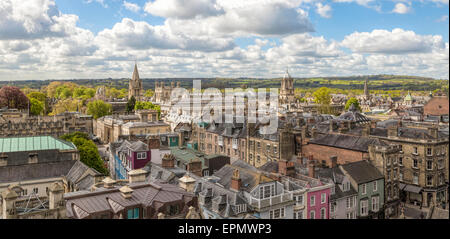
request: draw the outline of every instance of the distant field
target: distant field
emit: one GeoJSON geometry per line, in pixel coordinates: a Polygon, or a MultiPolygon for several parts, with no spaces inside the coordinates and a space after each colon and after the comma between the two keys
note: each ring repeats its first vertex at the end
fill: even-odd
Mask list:
{"type": "MultiPolygon", "coordinates": [[[[431,91],[439,89],[448,89],[448,80],[440,80],[428,78],[409,76],[379,75],[374,76],[368,76],[370,90],[400,90],[423,91],[431,91]]],[[[302,89],[313,89],[321,87],[326,87],[344,90],[362,90],[364,87],[365,76],[353,76],[351,77],[328,77],[306,78],[294,78],[294,87],[302,89]]],[[[271,79],[257,79],[239,78],[235,79],[223,78],[206,78],[202,79],[202,88],[207,88],[211,87],[218,88],[235,88],[243,86],[254,88],[280,88],[280,84],[281,78],[271,79]]],[[[128,88],[128,79],[76,79],[74,80],[65,80],[75,83],[92,87],[103,85],[118,88],[128,88]]],[[[154,89],[154,81],[163,81],[167,86],[173,81],[180,82],[182,87],[191,88],[194,79],[190,78],[175,79],[171,78],[163,79],[143,79],[143,83],[144,89],[154,89]]],[[[50,80],[42,81],[35,80],[33,81],[20,81],[12,82],[12,84],[21,88],[28,87],[35,89],[39,89],[49,84],[50,80]]],[[[8,82],[0,82],[0,86],[10,83],[8,82]]]]}

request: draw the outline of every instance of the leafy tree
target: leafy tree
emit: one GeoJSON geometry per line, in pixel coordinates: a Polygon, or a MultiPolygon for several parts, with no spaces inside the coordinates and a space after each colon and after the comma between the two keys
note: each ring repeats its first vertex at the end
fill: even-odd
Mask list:
{"type": "Polygon", "coordinates": [[[72,142],[77,148],[80,154],[80,161],[92,168],[105,175],[109,175],[109,172],[99,154],[98,149],[94,142],[90,140],[87,134],[79,132],[68,134],[62,136],[61,139],[72,142]]]}
{"type": "Polygon", "coordinates": [[[331,98],[330,89],[325,87],[321,87],[313,93],[314,98],[316,103],[322,105],[330,105],[331,103],[331,98]]]}
{"type": "Polygon", "coordinates": [[[126,107],[127,112],[129,113],[133,111],[135,107],[136,103],[136,100],[134,96],[132,96],[128,101],[126,107]]]}
{"type": "Polygon", "coordinates": [[[0,107],[5,107],[11,108],[24,109],[28,108],[28,105],[29,101],[25,94],[17,87],[11,86],[3,86],[0,90],[0,107]]]}
{"type": "Polygon", "coordinates": [[[44,110],[44,103],[34,98],[30,98],[30,113],[33,115],[40,115],[44,110]]]}
{"type": "Polygon", "coordinates": [[[354,105],[355,106],[357,110],[361,112],[362,111],[358,100],[355,98],[351,98],[346,102],[345,109],[346,110],[348,110],[353,103],[354,105]]]}
{"type": "Polygon", "coordinates": [[[68,88],[64,87],[63,86],[59,95],[59,99],[65,99],[69,98],[73,96],[73,92],[68,88]]]}
{"type": "Polygon", "coordinates": [[[136,101],[135,108],[133,109],[138,110],[146,110],[144,109],[157,110],[158,112],[158,118],[160,118],[161,111],[161,107],[159,105],[155,105],[150,102],[146,102],[138,101],[137,103],[136,101]]]}
{"type": "Polygon", "coordinates": [[[104,102],[105,101],[99,100],[94,100],[96,101],[89,102],[87,105],[87,113],[93,116],[94,119],[97,119],[106,115],[108,115],[112,114],[112,105],[104,102]]]}
{"type": "Polygon", "coordinates": [[[84,94],[85,96],[85,88],[83,87],[78,87],[80,88],[75,88],[73,93],[73,97],[75,98],[79,98],[83,96],[84,94]]]}
{"type": "Polygon", "coordinates": [[[153,96],[154,95],[154,91],[152,89],[148,89],[145,93],[144,97],[145,95],[145,97],[149,97],[149,98],[153,96]]]}
{"type": "Polygon", "coordinates": [[[41,102],[45,102],[47,98],[46,94],[42,93],[43,92],[34,91],[27,94],[27,96],[30,100],[32,98],[37,100],[41,102]]]}
{"type": "Polygon", "coordinates": [[[48,115],[57,115],[66,112],[72,112],[79,111],[82,107],[82,101],[77,99],[66,99],[64,100],[60,100],[54,105],[53,106],[53,111],[48,115]]]}

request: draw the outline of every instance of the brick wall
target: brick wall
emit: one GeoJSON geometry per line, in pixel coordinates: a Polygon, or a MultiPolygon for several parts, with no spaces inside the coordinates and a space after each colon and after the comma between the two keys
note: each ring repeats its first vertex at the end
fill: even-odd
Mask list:
{"type": "Polygon", "coordinates": [[[355,162],[363,160],[369,157],[369,154],[365,152],[353,151],[348,149],[344,149],[332,147],[321,145],[312,144],[308,144],[303,146],[303,155],[306,156],[313,155],[315,160],[317,160],[320,164],[324,160],[327,166],[331,166],[330,156],[338,156],[338,164],[343,164],[351,162],[355,162]]]}

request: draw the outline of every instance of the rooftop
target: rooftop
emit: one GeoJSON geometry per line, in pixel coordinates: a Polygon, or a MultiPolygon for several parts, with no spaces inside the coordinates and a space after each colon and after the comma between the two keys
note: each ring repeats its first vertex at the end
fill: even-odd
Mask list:
{"type": "Polygon", "coordinates": [[[59,150],[75,150],[76,146],[72,143],[56,138],[52,136],[33,136],[31,137],[16,137],[0,138],[0,153],[17,152],[29,151],[58,149],[59,150]]]}

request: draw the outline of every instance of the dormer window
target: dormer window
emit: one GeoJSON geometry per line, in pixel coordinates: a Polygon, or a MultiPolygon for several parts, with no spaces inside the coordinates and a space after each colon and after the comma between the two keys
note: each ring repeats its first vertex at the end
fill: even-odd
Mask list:
{"type": "Polygon", "coordinates": [[[147,153],[145,152],[140,152],[142,153],[137,153],[137,159],[142,160],[142,159],[146,159],[147,157],[147,153]]]}

